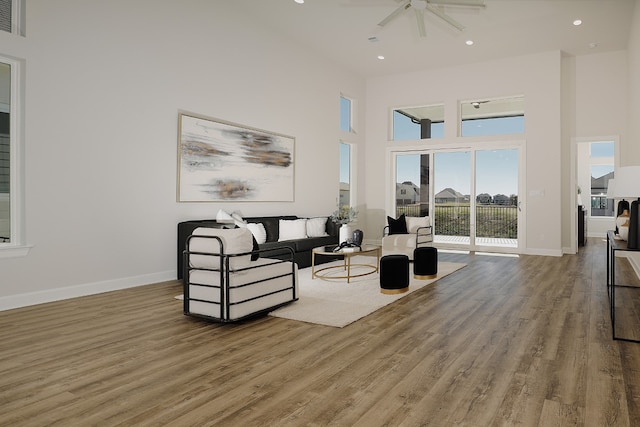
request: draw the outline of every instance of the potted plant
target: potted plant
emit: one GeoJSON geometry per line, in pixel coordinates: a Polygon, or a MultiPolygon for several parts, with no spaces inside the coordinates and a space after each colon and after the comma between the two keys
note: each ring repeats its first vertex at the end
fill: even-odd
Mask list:
{"type": "Polygon", "coordinates": [[[343,243],[351,239],[352,234],[351,230],[350,223],[357,219],[358,211],[352,207],[347,205],[339,205],[337,209],[331,215],[331,219],[335,224],[340,224],[339,235],[339,243],[343,243]]]}

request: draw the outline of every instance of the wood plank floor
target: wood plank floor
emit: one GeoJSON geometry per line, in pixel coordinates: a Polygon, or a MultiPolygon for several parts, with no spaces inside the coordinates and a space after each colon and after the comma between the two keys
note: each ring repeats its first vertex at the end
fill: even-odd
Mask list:
{"type": "MultiPolygon", "coordinates": [[[[441,254],[440,259],[467,262],[467,267],[342,329],[268,317],[233,325],[216,325],[185,317],[175,296],[181,292],[180,282],[170,282],[8,311],[0,312],[0,426],[211,426],[515,426],[640,426],[640,344],[612,341],[606,287],[606,247],[602,239],[591,239],[579,255],[556,257],[522,256],[518,258],[474,255],[441,254]]],[[[640,291],[619,290],[620,333],[639,333],[640,291]]],[[[625,259],[618,261],[619,282],[639,284],[625,259]]]]}

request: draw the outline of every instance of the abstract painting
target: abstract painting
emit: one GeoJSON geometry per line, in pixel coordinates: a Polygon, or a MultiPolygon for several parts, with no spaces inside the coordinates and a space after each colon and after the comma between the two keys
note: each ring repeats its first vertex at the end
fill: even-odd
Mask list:
{"type": "Polygon", "coordinates": [[[189,113],[179,113],[178,170],[178,202],[243,201],[294,201],[294,147],[295,139],[292,137],[189,113]]]}

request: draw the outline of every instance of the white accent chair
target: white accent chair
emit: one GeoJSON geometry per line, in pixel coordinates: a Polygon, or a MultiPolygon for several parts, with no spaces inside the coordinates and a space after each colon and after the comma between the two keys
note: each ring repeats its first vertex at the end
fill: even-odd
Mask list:
{"type": "Polygon", "coordinates": [[[423,217],[405,217],[407,233],[395,234],[389,234],[390,226],[384,226],[382,242],[382,255],[397,254],[403,254],[408,256],[410,261],[413,261],[414,250],[418,247],[432,246],[433,240],[433,236],[432,227],[430,221],[430,217],[427,216],[423,217]]]}
{"type": "Polygon", "coordinates": [[[297,264],[293,262],[293,250],[287,247],[264,250],[254,248],[252,233],[246,228],[225,229],[201,227],[194,230],[187,240],[184,255],[183,291],[184,295],[184,314],[218,322],[233,322],[268,312],[298,299],[297,274],[297,264]],[[286,259],[267,258],[271,255],[286,259]],[[285,252],[288,256],[282,257],[285,252]]]}

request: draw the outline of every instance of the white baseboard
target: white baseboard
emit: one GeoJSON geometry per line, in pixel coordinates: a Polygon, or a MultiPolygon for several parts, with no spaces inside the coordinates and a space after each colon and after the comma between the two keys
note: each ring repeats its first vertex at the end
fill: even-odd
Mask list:
{"type": "Polygon", "coordinates": [[[92,283],[74,286],[59,288],[43,291],[33,292],[3,297],[0,297],[0,311],[40,304],[56,301],[101,293],[117,290],[131,288],[165,281],[176,280],[176,271],[167,271],[163,272],[150,274],[92,283]]]}
{"type": "Polygon", "coordinates": [[[524,254],[529,255],[552,256],[559,257],[563,256],[563,250],[561,249],[544,249],[526,248],[524,252],[524,254]]]}

